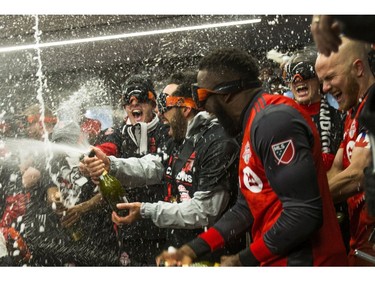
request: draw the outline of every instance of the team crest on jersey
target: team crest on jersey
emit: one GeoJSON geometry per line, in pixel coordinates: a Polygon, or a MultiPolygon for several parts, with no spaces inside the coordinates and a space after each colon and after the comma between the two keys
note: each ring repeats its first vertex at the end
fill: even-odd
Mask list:
{"type": "Polygon", "coordinates": [[[245,163],[248,164],[251,156],[250,145],[249,141],[246,142],[248,143],[246,143],[242,157],[245,163]]]}
{"type": "Polygon", "coordinates": [[[295,154],[295,150],[294,145],[292,140],[285,140],[287,141],[280,142],[271,146],[273,154],[276,159],[278,163],[276,164],[280,165],[280,163],[285,164],[289,164],[292,160],[293,159],[295,154]]]}
{"type": "Polygon", "coordinates": [[[243,169],[243,182],[246,187],[247,188],[252,192],[254,193],[258,193],[262,191],[263,187],[263,183],[256,173],[249,167],[248,166],[243,169]]]}

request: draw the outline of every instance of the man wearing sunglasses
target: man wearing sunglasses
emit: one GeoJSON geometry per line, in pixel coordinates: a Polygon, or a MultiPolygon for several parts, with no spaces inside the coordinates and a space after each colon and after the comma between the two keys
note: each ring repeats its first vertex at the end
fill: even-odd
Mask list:
{"type": "MultiPolygon", "coordinates": [[[[96,146],[106,154],[124,158],[133,157],[139,158],[149,153],[155,153],[158,151],[164,151],[169,138],[168,134],[169,126],[164,124],[156,113],[156,95],[152,81],[148,76],[136,74],[128,78],[125,82],[122,88],[122,102],[126,117],[123,122],[113,128],[109,128],[104,134],[105,135],[102,143],[96,146]]],[[[155,226],[151,223],[147,221],[139,221],[130,226],[124,227],[124,231],[120,231],[121,240],[120,251],[120,263],[123,265],[142,266],[155,264],[154,258],[158,245],[164,245],[166,235],[165,231],[155,226]]],[[[148,182],[146,187],[138,188],[138,185],[131,185],[127,191],[127,197],[130,202],[136,201],[156,202],[164,199],[164,193],[163,186],[159,184],[148,184],[148,182]]],[[[81,164],[81,171],[85,167],[81,164]]]]}
{"type": "MultiPolygon", "coordinates": [[[[168,234],[167,246],[179,247],[203,232],[205,228],[213,225],[235,200],[238,188],[236,166],[239,149],[238,143],[234,139],[227,136],[215,117],[204,111],[199,111],[191,95],[191,82],[179,85],[175,91],[161,94],[159,98],[159,111],[170,126],[169,134],[173,139],[163,160],[153,155],[147,155],[140,159],[120,159],[112,157],[105,158],[99,151],[95,150],[97,157],[103,161],[85,159],[93,175],[99,175],[103,167],[118,178],[127,187],[132,181],[155,183],[165,182],[166,192],[164,202],[150,203],[150,201],[143,201],[126,204],[118,204],[118,209],[129,209],[129,216],[121,217],[114,212],[111,219],[118,224],[130,224],[140,219],[149,220],[159,227],[169,229],[168,234]],[[143,170],[139,171],[139,165],[143,170]]],[[[245,239],[238,239],[221,253],[234,253],[244,246],[245,239]]],[[[208,256],[203,258],[212,262],[219,260],[219,256],[208,256]]]]}
{"type": "MultiPolygon", "coordinates": [[[[317,52],[314,47],[310,46],[302,50],[295,52],[285,66],[286,74],[286,80],[293,94],[294,100],[307,111],[318,128],[322,150],[323,162],[327,173],[331,167],[336,153],[343,137],[343,127],[345,115],[342,111],[336,109],[330,105],[327,98],[327,94],[322,94],[320,83],[315,71],[315,63],[317,56],[317,52]]],[[[346,248],[349,249],[349,241],[350,237],[349,230],[349,222],[346,202],[335,204],[338,219],[346,248]]]]}
{"type": "Polygon", "coordinates": [[[256,61],[244,51],[232,48],[224,48],[212,52],[200,61],[197,79],[198,83],[193,88],[197,102],[209,112],[213,112],[231,136],[240,134],[243,138],[238,171],[240,183],[240,192],[235,205],[213,226],[193,240],[172,253],[164,252],[157,258],[157,263],[166,262],[173,265],[188,264],[205,254],[219,249],[238,234],[251,228],[252,240],[250,245],[235,255],[222,257],[221,262],[222,266],[252,266],[256,265],[269,266],[347,265],[347,259],[322,162],[319,136],[315,125],[307,114],[292,100],[283,96],[264,93],[257,78],[259,75],[256,61]]]}

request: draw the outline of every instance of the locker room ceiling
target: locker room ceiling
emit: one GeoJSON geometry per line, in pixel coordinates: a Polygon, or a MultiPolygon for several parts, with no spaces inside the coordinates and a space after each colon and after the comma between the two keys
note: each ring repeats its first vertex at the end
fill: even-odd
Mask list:
{"type": "Polygon", "coordinates": [[[257,53],[259,57],[264,56],[267,51],[275,48],[283,52],[289,51],[312,42],[309,27],[312,15],[179,15],[41,15],[37,17],[28,15],[0,15],[0,60],[0,78],[6,78],[12,76],[26,76],[35,75],[37,68],[37,50],[31,49],[6,52],[1,51],[5,47],[35,44],[38,37],[40,44],[59,41],[148,31],[216,23],[229,22],[255,18],[261,18],[261,23],[239,25],[189,31],[173,32],[169,33],[82,43],[41,48],[41,62],[43,66],[43,70],[49,73],[69,71],[127,63],[139,62],[147,58],[152,59],[156,63],[165,57],[184,58],[204,55],[210,49],[226,46],[237,46],[257,53]],[[38,20],[38,26],[39,36],[36,36],[36,24],[38,20]]]}

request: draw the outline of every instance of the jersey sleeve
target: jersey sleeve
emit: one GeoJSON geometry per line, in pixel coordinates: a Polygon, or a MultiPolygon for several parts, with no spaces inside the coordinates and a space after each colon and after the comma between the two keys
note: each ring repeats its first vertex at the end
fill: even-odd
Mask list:
{"type": "Polygon", "coordinates": [[[205,232],[201,234],[195,239],[186,244],[188,244],[191,247],[198,257],[221,248],[229,241],[236,238],[246,231],[250,230],[250,227],[252,223],[252,216],[246,201],[241,192],[238,192],[238,196],[235,205],[226,212],[224,214],[214,225],[205,232]]]}
{"type": "Polygon", "coordinates": [[[298,111],[292,107],[281,104],[274,106],[269,106],[255,117],[251,130],[252,142],[254,148],[265,169],[265,173],[272,189],[276,194],[282,205],[282,212],[270,229],[260,238],[254,241],[249,248],[240,253],[242,263],[251,265],[267,260],[275,256],[286,255],[293,249],[310,238],[311,234],[322,225],[322,205],[314,159],[312,153],[312,147],[314,143],[314,139],[311,127],[298,111]]]}

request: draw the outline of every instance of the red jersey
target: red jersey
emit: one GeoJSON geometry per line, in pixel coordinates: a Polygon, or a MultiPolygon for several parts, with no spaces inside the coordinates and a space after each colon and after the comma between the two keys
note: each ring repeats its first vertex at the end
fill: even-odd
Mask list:
{"type": "MultiPolygon", "coordinates": [[[[350,245],[349,260],[351,265],[362,264],[363,262],[354,258],[354,250],[356,249],[361,250],[375,256],[375,252],[372,248],[372,244],[368,242],[368,238],[375,226],[375,217],[369,216],[365,202],[365,194],[363,190],[347,199],[350,223],[350,236],[351,234],[350,245]]],[[[345,123],[344,138],[340,146],[343,150],[343,169],[346,169],[351,163],[352,152],[355,147],[370,148],[370,144],[366,129],[358,123],[358,119],[366,100],[367,96],[359,105],[357,108],[350,110],[346,118],[345,123]]]]}
{"type": "Polygon", "coordinates": [[[262,266],[284,266],[288,265],[303,266],[311,265],[318,266],[347,265],[347,258],[322,161],[320,144],[318,132],[310,116],[291,99],[278,95],[258,94],[250,105],[248,118],[244,120],[245,124],[239,166],[239,175],[241,194],[233,208],[223,216],[221,220],[195,241],[189,244],[195,251],[201,252],[196,245],[202,247],[203,243],[198,240],[203,240],[213,252],[237,233],[244,231],[251,225],[252,242],[248,248],[240,252],[241,262],[245,265],[257,265],[256,261],[262,266]]]}

